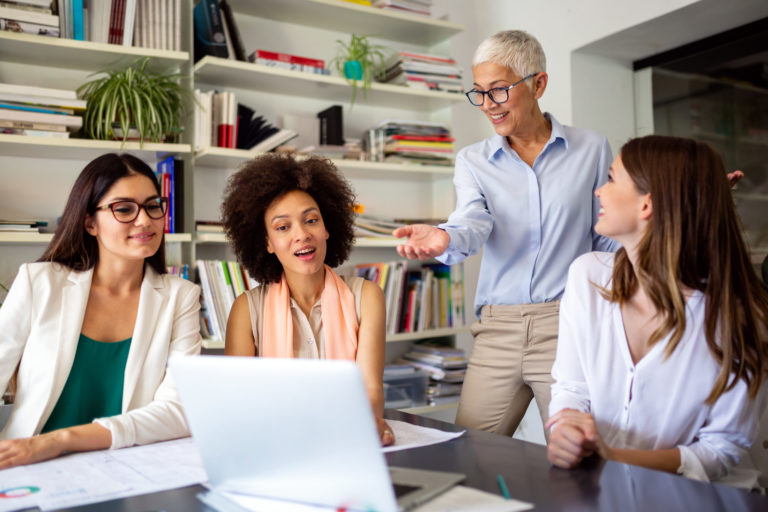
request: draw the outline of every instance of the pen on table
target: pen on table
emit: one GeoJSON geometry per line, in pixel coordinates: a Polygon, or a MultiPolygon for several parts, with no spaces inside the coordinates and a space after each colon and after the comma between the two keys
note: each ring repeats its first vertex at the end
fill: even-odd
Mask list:
{"type": "Polygon", "coordinates": [[[502,494],[505,499],[511,499],[506,483],[502,475],[498,473],[497,478],[498,484],[502,494]]]}

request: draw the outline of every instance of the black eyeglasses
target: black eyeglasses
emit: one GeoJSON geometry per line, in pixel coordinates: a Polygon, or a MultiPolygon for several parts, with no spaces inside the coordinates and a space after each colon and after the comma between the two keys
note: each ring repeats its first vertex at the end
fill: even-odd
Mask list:
{"type": "Polygon", "coordinates": [[[509,86],[492,88],[487,91],[473,89],[465,93],[466,96],[472,105],[477,106],[481,106],[484,101],[484,96],[487,95],[495,103],[500,104],[506,102],[509,97],[509,90],[526,80],[536,76],[538,72],[536,73],[532,73],[509,86]]]}
{"type": "Polygon", "coordinates": [[[123,223],[133,222],[138,216],[141,208],[143,208],[149,217],[153,219],[161,219],[166,215],[168,207],[169,201],[168,197],[157,197],[147,201],[146,203],[140,204],[135,201],[129,200],[122,200],[94,208],[96,211],[109,209],[117,221],[123,223]]]}

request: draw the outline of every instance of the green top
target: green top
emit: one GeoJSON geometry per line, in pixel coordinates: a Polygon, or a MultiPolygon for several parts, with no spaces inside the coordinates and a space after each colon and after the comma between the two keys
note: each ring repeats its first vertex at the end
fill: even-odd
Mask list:
{"type": "Polygon", "coordinates": [[[41,433],[63,428],[90,423],[96,418],[112,416],[122,413],[122,400],[125,368],[129,351],[131,338],[116,342],[100,342],[80,334],[77,348],[72,367],[63,390],[54,408],[41,433]]]}

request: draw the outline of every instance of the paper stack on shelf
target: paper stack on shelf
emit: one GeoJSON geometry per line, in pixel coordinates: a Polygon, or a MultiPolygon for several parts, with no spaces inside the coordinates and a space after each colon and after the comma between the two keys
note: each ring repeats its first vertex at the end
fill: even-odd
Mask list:
{"type": "Polygon", "coordinates": [[[427,54],[403,51],[397,51],[388,61],[385,65],[385,71],[377,77],[377,81],[404,85],[417,88],[463,93],[461,69],[453,58],[427,54]]]}
{"type": "Polygon", "coordinates": [[[58,13],[51,9],[51,0],[16,0],[12,2],[3,2],[0,6],[0,30],[55,37],[60,35],[60,23],[58,13]]]}
{"type": "Polygon", "coordinates": [[[376,7],[397,12],[416,14],[427,16],[431,16],[432,0],[373,0],[372,5],[376,7]]]}
{"type": "MultiPolygon", "coordinates": [[[[460,385],[465,376],[468,360],[463,350],[431,343],[421,344],[417,343],[397,362],[403,364],[409,364],[428,373],[433,384],[431,385],[433,398],[440,396],[454,396],[460,393],[460,385]],[[452,387],[448,384],[457,384],[452,387]],[[436,385],[438,381],[442,386],[436,385]]],[[[427,393],[429,398],[430,389],[428,388],[427,393]]]]}
{"type": "Polygon", "coordinates": [[[440,123],[408,121],[385,121],[366,132],[367,152],[369,160],[399,163],[452,166],[454,155],[454,140],[449,129],[440,123]]]}
{"type": "Polygon", "coordinates": [[[82,125],[82,117],[74,113],[82,113],[86,107],[86,101],[78,99],[75,91],[12,84],[0,83],[0,133],[67,138],[70,132],[77,131],[82,125]]]}
{"type": "Polygon", "coordinates": [[[41,228],[47,226],[48,222],[44,221],[17,219],[0,219],[0,232],[26,232],[39,233],[41,228]]]}

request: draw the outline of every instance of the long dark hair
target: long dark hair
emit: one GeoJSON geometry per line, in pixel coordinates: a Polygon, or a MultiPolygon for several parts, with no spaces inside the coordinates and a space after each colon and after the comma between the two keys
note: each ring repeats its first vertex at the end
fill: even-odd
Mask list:
{"type": "MultiPolygon", "coordinates": [[[[145,176],[150,179],[160,196],[161,190],[152,169],[140,159],[129,154],[108,153],[98,157],[87,164],[76,180],[70,193],[59,224],[52,240],[38,261],[60,263],[74,270],[82,271],[93,268],[98,261],[98,245],[96,239],[85,230],[86,215],[95,215],[95,209],[102,198],[117,181],[125,177],[137,174],[145,176]]],[[[158,273],[166,273],[164,235],[157,252],[144,260],[158,273]]]]}
{"type": "Polygon", "coordinates": [[[668,333],[672,333],[666,349],[667,357],[675,350],[686,328],[685,300],[681,287],[702,291],[706,298],[705,333],[708,347],[721,369],[707,400],[710,405],[725,392],[733,388],[740,379],[747,384],[750,397],[755,397],[764,379],[768,362],[768,295],[762,287],[751,264],[721,157],[706,144],[689,139],[663,136],[649,136],[630,140],[620,150],[620,159],[640,194],[650,193],[653,209],[648,229],[638,246],[637,267],[633,267],[623,247],[616,253],[611,290],[605,290],[606,299],[621,303],[629,299],[641,283],[657,310],[665,313],[664,322],[651,336],[651,344],[659,341],[668,333]]]}

